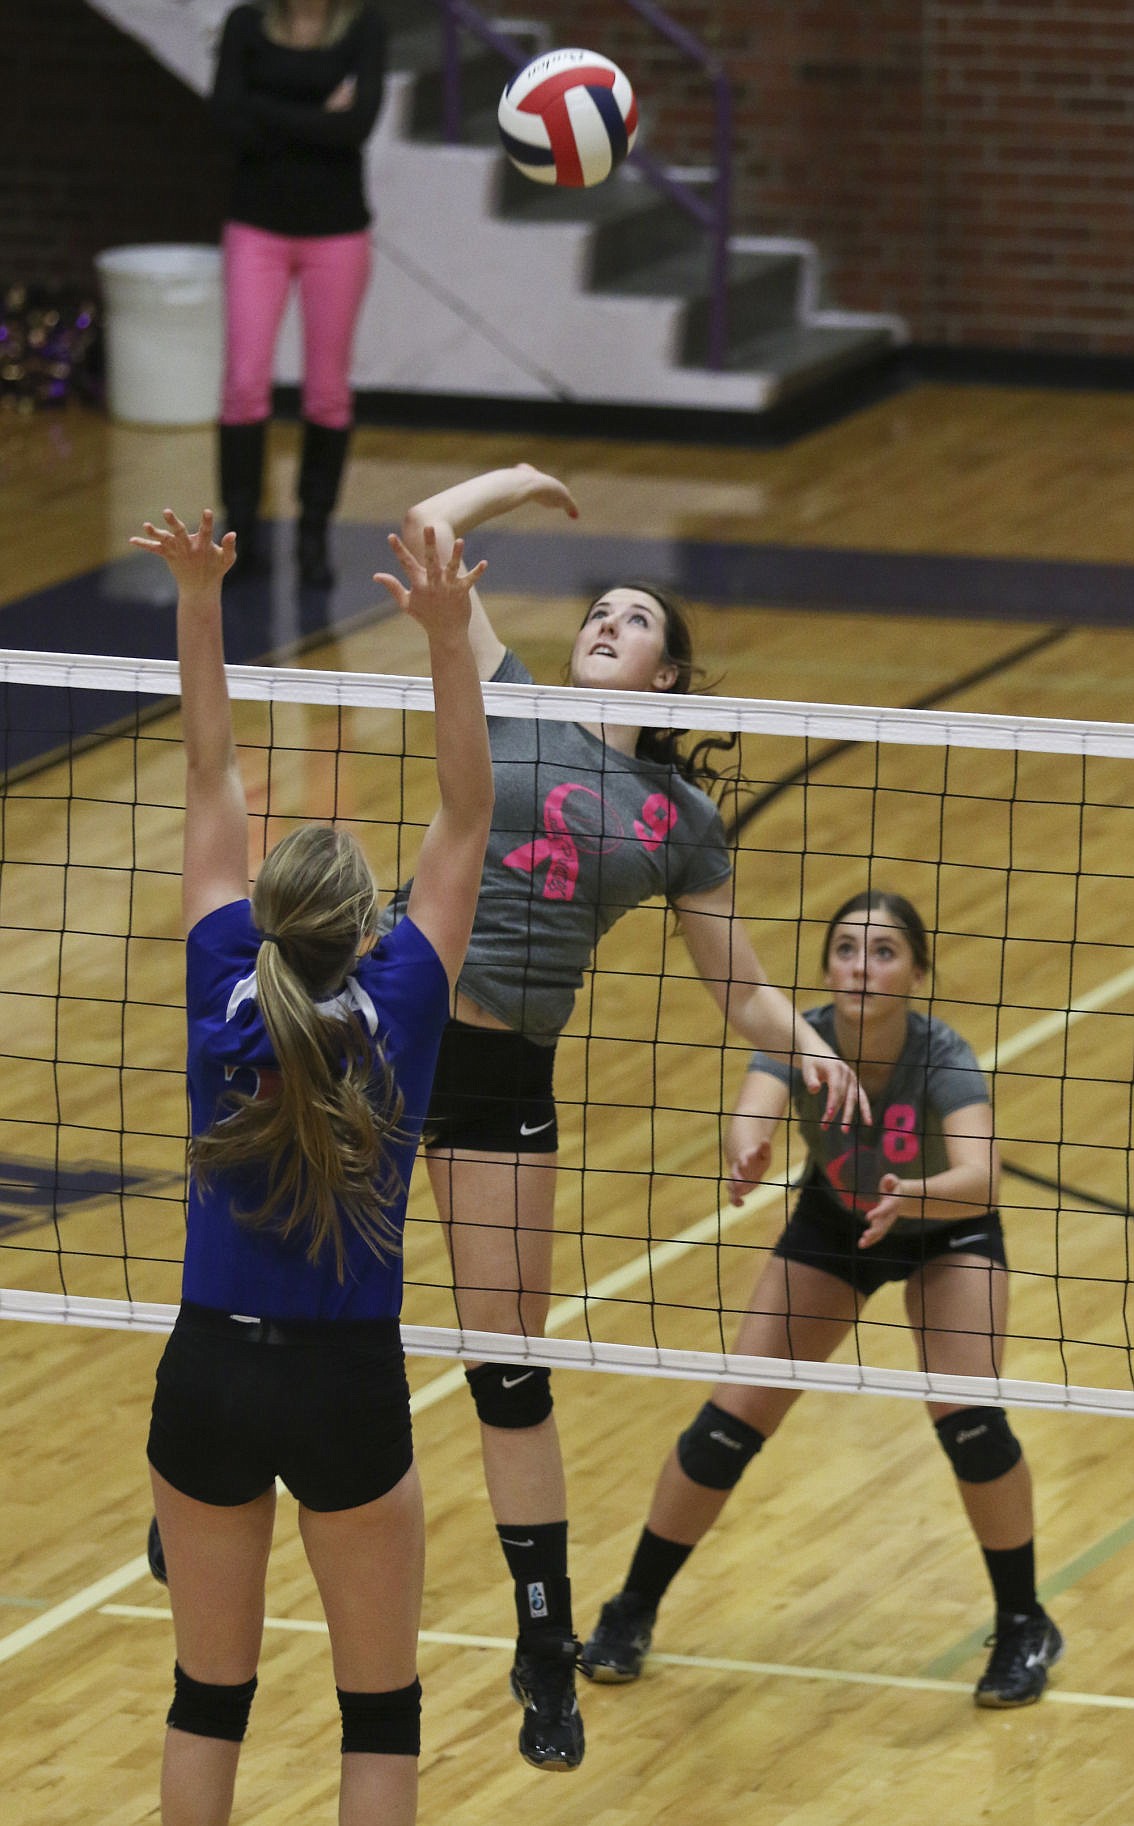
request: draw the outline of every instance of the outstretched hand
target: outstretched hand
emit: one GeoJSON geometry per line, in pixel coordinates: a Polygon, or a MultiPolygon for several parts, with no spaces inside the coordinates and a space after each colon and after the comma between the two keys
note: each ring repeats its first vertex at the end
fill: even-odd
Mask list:
{"type": "Polygon", "coordinates": [[[866,1226],[858,1240],[858,1248],[864,1249],[874,1246],[887,1234],[899,1217],[908,1214],[902,1210],[906,1199],[901,1190],[903,1182],[894,1174],[884,1174],[879,1181],[879,1201],[866,1213],[866,1226]]]}
{"type": "Polygon", "coordinates": [[[401,611],[419,622],[430,635],[467,629],[471,612],[471,591],[487,569],[487,561],[482,560],[468,573],[460,570],[465,541],[458,537],[446,562],[442,564],[439,556],[435,527],[427,526],[423,532],[424,557],[420,560],[397,534],[390,533],[388,542],[409,580],[409,587],[391,573],[375,573],[374,581],[383,585],[401,611]]]}
{"type": "Polygon", "coordinates": [[[771,1161],[772,1145],[770,1140],[766,1139],[752,1147],[745,1149],[729,1161],[726,1181],[730,1205],[741,1206],[746,1196],[761,1183],[771,1161]]]}
{"type": "Polygon", "coordinates": [[[825,1129],[837,1119],[841,1128],[847,1131],[857,1115],[866,1125],[871,1122],[871,1113],[869,1100],[852,1068],[838,1056],[819,1053],[803,1054],[800,1070],[807,1090],[814,1093],[825,1087],[827,1095],[821,1122],[825,1129]]]}
{"type": "Polygon", "coordinates": [[[236,537],[234,532],[227,532],[219,545],[213,539],[214,515],[211,509],[203,509],[197,530],[192,533],[170,508],[163,510],[164,529],[158,529],[148,521],[143,524],[143,535],[132,536],[129,543],[137,548],[152,552],[165,559],[182,592],[195,591],[212,595],[217,593],[223,577],[236,560],[236,537]]]}

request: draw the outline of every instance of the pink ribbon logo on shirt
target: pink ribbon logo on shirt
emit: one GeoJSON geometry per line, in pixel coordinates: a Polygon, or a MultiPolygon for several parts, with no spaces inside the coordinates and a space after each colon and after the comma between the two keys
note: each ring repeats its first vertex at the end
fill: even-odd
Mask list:
{"type": "MultiPolygon", "coordinates": [[[[542,891],[543,898],[567,901],[574,899],[579,872],[579,853],[602,854],[616,849],[626,836],[622,824],[601,793],[581,783],[566,782],[554,788],[546,798],[543,810],[544,834],[504,856],[503,865],[531,874],[546,863],[547,870],[542,891]],[[574,830],[568,824],[568,805],[573,795],[584,795],[581,805],[577,797],[570,809],[574,830]]],[[[649,853],[659,848],[678,820],[677,808],[663,793],[653,793],[644,801],[640,818],[635,819],[633,829],[640,843],[649,853]]]]}
{"type": "Polygon", "coordinates": [[[568,828],[564,806],[572,793],[585,793],[602,805],[602,796],[592,789],[576,783],[563,783],[548,794],[543,811],[544,835],[514,850],[504,858],[504,864],[531,874],[544,863],[548,865],[542,892],[547,899],[571,900],[574,896],[579,870],[579,856],[574,837],[568,828]]]}

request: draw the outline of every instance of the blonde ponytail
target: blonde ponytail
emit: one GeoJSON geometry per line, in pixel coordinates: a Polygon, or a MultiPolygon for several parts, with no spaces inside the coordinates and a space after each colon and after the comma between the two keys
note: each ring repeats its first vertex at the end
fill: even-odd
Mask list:
{"type": "Polygon", "coordinates": [[[306,1255],[313,1262],[330,1247],[340,1282],[346,1270],[344,1218],[379,1256],[400,1254],[400,1237],[385,1213],[403,1188],[388,1146],[399,1139],[404,1104],[390,1068],[380,1059],[376,1087],[373,1045],[357,1020],[322,1001],[340,990],[366,939],[375,933],[377,912],[374,884],[361,851],[349,834],[324,826],[305,826],[289,835],[266,857],[252,892],[252,916],[263,936],[256,960],[256,1000],[279,1067],[279,1084],[260,1096],[232,1095],[228,1111],[190,1145],[190,1164],[201,1184],[255,1169],[267,1176],[267,1194],[258,1207],[233,1213],[251,1228],[269,1230],[284,1241],[306,1236],[306,1255]]]}

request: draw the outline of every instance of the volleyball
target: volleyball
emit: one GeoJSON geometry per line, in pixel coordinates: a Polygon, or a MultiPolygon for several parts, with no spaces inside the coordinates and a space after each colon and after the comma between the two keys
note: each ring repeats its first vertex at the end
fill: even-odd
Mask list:
{"type": "Polygon", "coordinates": [[[522,68],[505,88],[498,106],[498,125],[503,146],[511,162],[530,179],[543,184],[575,188],[590,187],[607,179],[633,146],[638,124],[638,107],[630,82],[618,66],[604,57],[579,48],[567,48],[545,53],[522,68]]]}

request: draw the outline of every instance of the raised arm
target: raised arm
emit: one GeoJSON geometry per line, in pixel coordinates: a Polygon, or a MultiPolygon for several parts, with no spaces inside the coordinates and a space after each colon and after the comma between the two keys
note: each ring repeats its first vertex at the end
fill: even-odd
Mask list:
{"type": "MultiPolygon", "coordinates": [[[[424,556],[424,529],[433,527],[441,560],[446,561],[455,541],[485,522],[530,502],[565,512],[571,519],[578,518],[578,509],[566,485],[524,462],[510,467],[490,471],[445,489],[410,508],[403,519],[402,536],[405,546],[420,559],[424,556]]],[[[481,679],[492,678],[506,649],[496,634],[475,587],[470,591],[471,615],[469,635],[481,679]]]]}
{"type": "Polygon", "coordinates": [[[679,899],[674,903],[682,933],[699,974],[729,1023],[755,1047],[795,1062],[809,1091],[826,1086],[825,1124],[837,1119],[845,1129],[858,1114],[869,1121],[869,1104],[854,1072],[795,1010],[786,995],[771,985],[739,919],[733,915],[731,880],[711,890],[679,899]]]}
{"type": "Polygon", "coordinates": [[[442,562],[433,529],[425,528],[420,559],[394,534],[389,541],[409,580],[409,588],[391,573],[377,575],[401,610],[420,622],[428,636],[435,703],[435,745],[440,804],[423,840],[406,911],[432,943],[453,983],[461,970],[473,922],[494,798],[492,767],[480,682],[470,640],[470,597],[486,567],[483,561],[467,573],[462,564],[463,541],[455,539],[442,562]]]}
{"type": "Polygon", "coordinates": [[[213,542],[213,513],[205,509],[196,532],[191,533],[170,509],[163,511],[164,529],[145,523],[144,533],[129,542],[164,557],[178,585],[177,640],[181,682],[182,732],[186,763],[185,816],[183,856],[183,912],[186,931],[212,910],[246,896],[249,888],[247,806],[237,761],[224,663],[221,603],[221,581],[235,558],[235,535],[228,532],[220,546],[213,542]]]}

